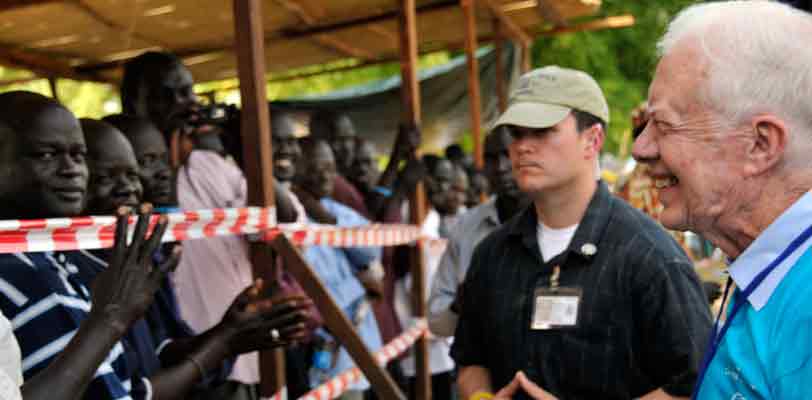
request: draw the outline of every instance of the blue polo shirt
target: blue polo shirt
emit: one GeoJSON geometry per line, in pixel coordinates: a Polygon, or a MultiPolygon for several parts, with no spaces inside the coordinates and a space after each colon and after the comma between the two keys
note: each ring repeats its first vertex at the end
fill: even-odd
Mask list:
{"type": "MultiPolygon", "coordinates": [[[[23,376],[27,381],[42,370],[64,349],[87,316],[91,307],[90,293],[80,278],[79,272],[83,265],[95,262],[77,252],[44,252],[32,253],[0,254],[0,310],[11,322],[22,353],[23,376]]],[[[91,400],[127,400],[150,399],[151,391],[147,381],[133,378],[133,371],[127,363],[124,347],[118,342],[111,350],[108,356],[100,365],[81,399],[91,400]]]]}
{"type": "MultiPolygon", "coordinates": [[[[735,316],[717,351],[700,386],[697,398],[703,400],[716,400],[775,399],[788,400],[812,398],[812,304],[812,291],[809,286],[812,281],[812,238],[800,246],[775,268],[748,298],[744,298],[739,290],[734,291],[728,313],[736,302],[746,302],[735,316]]],[[[753,279],[785,250],[791,241],[812,224],[812,195],[807,193],[780,216],[730,265],[730,274],[739,289],[747,287],[753,279]]]]}

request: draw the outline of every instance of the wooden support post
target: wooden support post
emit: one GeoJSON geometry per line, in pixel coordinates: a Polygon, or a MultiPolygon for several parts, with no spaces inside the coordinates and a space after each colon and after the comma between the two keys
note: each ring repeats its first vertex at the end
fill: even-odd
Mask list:
{"type": "MultiPolygon", "coordinates": [[[[234,0],[233,4],[238,72],[242,109],[241,131],[244,156],[244,171],[248,185],[248,204],[252,206],[274,206],[270,120],[265,81],[264,39],[261,0],[234,0]]],[[[269,397],[281,390],[285,385],[284,351],[280,349],[262,352],[260,356],[261,396],[269,397]]],[[[268,246],[261,243],[252,243],[251,248],[251,259],[254,277],[261,277],[268,283],[272,283],[274,279],[275,258],[268,246]]]]}
{"type": "Polygon", "coordinates": [[[521,72],[522,74],[526,73],[530,71],[532,67],[532,44],[521,44],[521,72]]]}
{"type": "Polygon", "coordinates": [[[465,33],[465,49],[467,61],[469,102],[470,107],[471,125],[474,147],[474,160],[476,167],[481,169],[484,165],[483,148],[481,133],[481,99],[478,60],[476,56],[476,52],[478,45],[477,31],[475,15],[475,0],[460,0],[460,4],[464,15],[465,33]]]}
{"type": "Polygon", "coordinates": [[[405,400],[405,397],[385,369],[378,364],[374,356],[365,345],[352,324],[341,309],[335,302],[329,292],[300,253],[288,240],[284,235],[280,234],[270,243],[283,259],[287,270],[300,284],[313,301],[323,317],[326,326],[348,352],[370,383],[372,388],[380,399],[405,400]]]}
{"type": "Polygon", "coordinates": [[[496,61],[495,72],[495,86],[498,102],[498,109],[501,114],[507,109],[508,96],[507,98],[507,89],[504,64],[504,37],[502,33],[502,28],[500,20],[494,17],[493,24],[493,31],[495,39],[495,47],[494,49],[496,61]]]}
{"type": "MultiPolygon", "coordinates": [[[[401,0],[399,19],[401,66],[401,72],[402,84],[401,88],[402,122],[408,124],[419,127],[421,122],[421,102],[419,82],[417,76],[418,65],[417,16],[415,0],[401,0]]],[[[419,243],[411,248],[410,259],[412,282],[412,307],[414,317],[424,318],[428,315],[426,296],[427,287],[425,266],[423,262],[421,246],[419,243]]],[[[413,395],[416,400],[431,400],[431,377],[430,372],[428,339],[424,336],[415,343],[414,349],[416,370],[416,391],[413,395]]],[[[410,199],[410,222],[415,225],[421,225],[426,214],[425,205],[425,191],[423,185],[419,183],[410,199]]],[[[418,154],[412,156],[418,158],[418,154]]]]}
{"type": "Polygon", "coordinates": [[[58,102],[60,101],[58,91],[58,78],[54,76],[52,76],[48,78],[50,89],[52,93],[52,98],[58,102]]]}

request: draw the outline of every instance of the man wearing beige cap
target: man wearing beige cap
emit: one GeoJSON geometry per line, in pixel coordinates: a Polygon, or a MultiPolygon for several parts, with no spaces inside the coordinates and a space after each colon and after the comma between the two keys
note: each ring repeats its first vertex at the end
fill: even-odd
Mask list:
{"type": "Polygon", "coordinates": [[[481,242],[475,250],[462,290],[460,318],[451,354],[460,368],[458,381],[463,399],[633,399],[666,399],[690,396],[711,321],[707,302],[691,263],[680,247],[656,222],[609,193],[605,184],[595,178],[595,169],[609,118],[608,107],[598,84],[587,73],[553,66],[535,70],[521,77],[511,97],[509,108],[494,125],[508,127],[514,139],[509,149],[516,184],[534,202],[481,242]]]}

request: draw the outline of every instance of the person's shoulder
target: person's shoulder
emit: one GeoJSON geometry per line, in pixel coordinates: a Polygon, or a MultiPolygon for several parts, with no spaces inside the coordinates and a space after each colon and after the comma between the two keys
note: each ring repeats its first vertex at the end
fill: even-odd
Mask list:
{"type": "Polygon", "coordinates": [[[526,220],[527,216],[528,208],[519,211],[512,217],[486,235],[477,245],[475,251],[490,251],[494,249],[502,248],[516,241],[512,238],[517,230],[519,225],[526,220]]]}
{"type": "Polygon", "coordinates": [[[354,225],[360,225],[367,224],[368,220],[361,214],[352,208],[332,198],[326,197],[321,199],[322,205],[331,213],[336,217],[339,226],[354,225]]]}
{"type": "Polygon", "coordinates": [[[495,205],[495,201],[492,199],[488,201],[467,210],[459,216],[450,231],[451,234],[463,235],[467,232],[468,233],[475,228],[494,211],[495,205]]]}
{"type": "Polygon", "coordinates": [[[612,212],[605,234],[617,238],[623,238],[623,240],[641,251],[653,251],[657,255],[674,262],[690,263],[690,261],[682,248],[665,228],[652,218],[641,211],[635,208],[619,197],[612,195],[612,201],[613,205],[612,212]]]}

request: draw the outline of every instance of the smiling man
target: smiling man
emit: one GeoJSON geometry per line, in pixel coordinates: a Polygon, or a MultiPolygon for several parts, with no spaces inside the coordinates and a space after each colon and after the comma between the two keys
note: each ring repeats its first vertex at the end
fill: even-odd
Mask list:
{"type": "Polygon", "coordinates": [[[81,119],[80,122],[88,149],[88,165],[90,174],[86,209],[96,212],[109,213],[121,206],[136,207],[143,196],[143,191],[139,176],[139,166],[134,154],[132,147],[124,135],[113,126],[105,122],[91,119],[81,119]]]}
{"type": "Polygon", "coordinates": [[[595,180],[595,169],[610,113],[599,85],[584,72],[552,66],[529,72],[520,78],[507,110],[494,127],[506,127],[513,137],[508,149],[516,183],[533,203],[476,246],[462,289],[459,320],[451,353],[460,368],[458,382],[464,398],[532,399],[667,399],[687,396],[691,393],[710,322],[707,303],[690,261],[670,236],[652,220],[610,193],[604,183],[595,180]]]}
{"type": "MultiPolygon", "coordinates": [[[[108,268],[99,273],[91,299],[89,287],[82,283],[77,265],[94,262],[78,251],[0,254],[0,312],[12,321],[13,333],[19,343],[19,349],[2,348],[2,365],[6,367],[16,362],[17,369],[11,377],[20,379],[20,372],[27,379],[21,390],[26,399],[96,399],[145,398],[146,392],[137,390],[141,381],[132,377],[119,339],[144,312],[152,301],[152,296],[168,268],[177,264],[176,253],[165,265],[153,267],[150,256],[159,243],[166,222],[163,218],[155,228],[156,239],[146,240],[147,219],[142,217],[133,235],[132,245],[128,248],[125,244],[127,213],[118,212],[116,240],[108,268]]],[[[79,123],[67,109],[51,99],[30,92],[7,92],[0,95],[0,208],[3,219],[62,218],[79,216],[84,205],[88,175],[87,149],[79,123]]],[[[3,395],[16,383],[9,386],[8,377],[0,374],[3,395]]],[[[148,216],[150,207],[142,207],[141,215],[148,216]]],[[[11,332],[5,331],[1,335],[7,339],[11,332]]]]}
{"type": "Polygon", "coordinates": [[[696,231],[731,257],[729,287],[734,284],[724,323],[720,323],[707,350],[695,393],[696,399],[809,399],[812,395],[812,291],[808,290],[812,274],[810,239],[812,215],[812,166],[809,155],[812,150],[812,108],[808,107],[812,91],[812,48],[803,39],[812,36],[812,15],[774,2],[739,1],[702,4],[686,9],[673,20],[658,47],[662,55],[649,91],[650,122],[634,144],[634,157],[650,166],[664,209],[659,218],[667,228],[696,231]]]}

